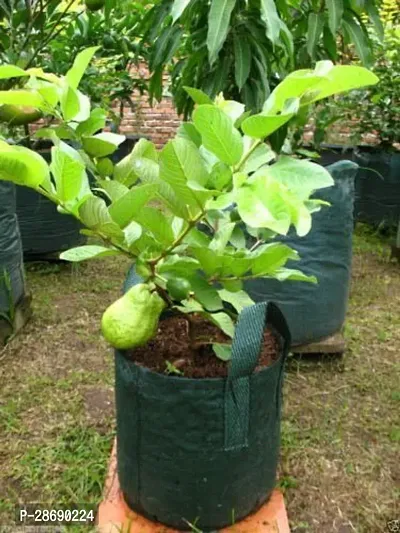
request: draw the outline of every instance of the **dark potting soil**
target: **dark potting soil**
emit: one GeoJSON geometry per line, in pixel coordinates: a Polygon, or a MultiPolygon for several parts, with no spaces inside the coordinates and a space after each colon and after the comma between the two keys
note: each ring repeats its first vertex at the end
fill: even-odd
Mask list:
{"type": "MultiPolygon", "coordinates": [[[[157,335],[147,345],[127,352],[126,356],[138,364],[158,373],[165,373],[167,369],[167,361],[181,372],[181,376],[189,378],[198,378],[227,377],[229,364],[217,358],[212,349],[211,343],[226,343],[232,341],[213,324],[200,317],[193,316],[192,338],[197,348],[191,347],[188,331],[188,324],[185,318],[179,317],[166,318],[160,322],[157,335]]],[[[269,326],[264,333],[263,343],[256,371],[271,365],[279,356],[279,342],[275,334],[269,326]]]]}

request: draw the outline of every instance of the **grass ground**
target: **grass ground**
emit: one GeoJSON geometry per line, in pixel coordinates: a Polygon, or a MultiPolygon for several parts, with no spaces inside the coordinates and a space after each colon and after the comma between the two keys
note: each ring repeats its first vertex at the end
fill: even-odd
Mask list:
{"type": "MultiPolygon", "coordinates": [[[[365,231],[356,234],[350,307],[345,332],[349,348],[343,359],[306,360],[290,359],[285,387],[282,453],[279,484],[284,490],[292,531],[299,533],[379,533],[387,531],[386,522],[400,518],[399,500],[400,464],[399,384],[400,320],[400,265],[390,262],[388,248],[381,240],[365,231]]],[[[78,266],[31,265],[28,270],[28,282],[34,297],[34,321],[0,353],[1,408],[0,415],[0,524],[12,524],[15,503],[36,501],[69,505],[73,503],[98,503],[114,434],[113,409],[113,368],[112,354],[99,334],[101,311],[119,295],[121,282],[128,265],[120,260],[105,260],[78,266]]]]}

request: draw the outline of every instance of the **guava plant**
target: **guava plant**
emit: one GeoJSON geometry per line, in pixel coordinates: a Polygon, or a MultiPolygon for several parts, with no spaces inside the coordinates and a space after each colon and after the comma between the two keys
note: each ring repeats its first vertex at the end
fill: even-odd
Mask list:
{"type": "MultiPolygon", "coordinates": [[[[272,241],[275,234],[285,235],[293,224],[299,236],[306,235],[310,229],[312,213],[319,210],[325,202],[310,197],[316,190],[333,185],[331,175],[322,167],[308,161],[274,153],[268,143],[268,137],[305,107],[332,94],[376,83],[378,77],[362,67],[335,66],[329,61],[318,62],[314,70],[300,70],[289,75],[269,96],[260,114],[249,116],[242,103],[223,99],[222,94],[214,101],[197,89],[186,88],[196,104],[192,123],[183,123],[175,137],[158,153],[152,142],[142,139],[128,156],[114,166],[109,157],[124,138],[108,132],[97,133],[105,125],[105,114],[99,109],[91,110],[88,98],[78,90],[78,84],[95,50],[90,48],[77,56],[73,66],[65,77],[57,77],[37,69],[23,70],[11,65],[0,67],[0,77],[18,76],[26,81],[20,89],[0,92],[0,102],[19,105],[23,102],[54,118],[53,124],[37,132],[38,136],[50,138],[53,143],[51,164],[47,164],[40,155],[24,147],[0,142],[0,178],[33,188],[57,204],[60,212],[74,216],[86,227],[85,234],[100,239],[103,243],[78,247],[63,253],[61,258],[72,261],[122,255],[131,259],[143,281],[108,309],[103,318],[103,333],[114,347],[125,349],[145,344],[155,334],[162,309],[170,309],[185,316],[190,324],[192,313],[199,314],[219,327],[228,337],[232,337],[238,312],[253,302],[242,288],[243,281],[250,278],[268,278],[316,282],[315,278],[285,266],[288,260],[297,259],[297,252],[284,244],[272,241]]],[[[228,344],[213,346],[218,357],[228,360],[230,352],[228,344]]]]}

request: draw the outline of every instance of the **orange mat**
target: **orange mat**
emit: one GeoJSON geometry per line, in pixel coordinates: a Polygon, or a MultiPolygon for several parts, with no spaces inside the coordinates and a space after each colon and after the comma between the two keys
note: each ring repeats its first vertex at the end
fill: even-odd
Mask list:
{"type": "MultiPolygon", "coordinates": [[[[104,491],[103,500],[99,507],[97,518],[97,525],[99,533],[178,533],[178,531],[148,520],[129,509],[125,503],[121,494],[116,468],[116,449],[114,444],[104,491]]],[[[259,511],[233,526],[220,530],[220,533],[290,533],[288,521],[283,497],[280,491],[275,490],[270,499],[259,511]]]]}

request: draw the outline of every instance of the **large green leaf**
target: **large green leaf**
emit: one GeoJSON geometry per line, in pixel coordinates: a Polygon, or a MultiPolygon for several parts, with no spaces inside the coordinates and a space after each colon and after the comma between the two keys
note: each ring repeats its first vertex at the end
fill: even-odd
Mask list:
{"type": "Polygon", "coordinates": [[[227,335],[233,339],[235,327],[231,317],[227,313],[223,312],[219,312],[217,313],[206,313],[204,314],[209,320],[215,324],[227,335]]]}
{"type": "Polygon", "coordinates": [[[222,267],[223,263],[223,258],[217,252],[206,247],[207,245],[205,243],[202,247],[201,242],[199,247],[192,247],[192,254],[200,263],[202,268],[207,276],[212,276],[222,267]]]}
{"type": "Polygon", "coordinates": [[[318,189],[329,187],[334,185],[334,180],[328,171],[320,165],[306,160],[299,160],[287,156],[283,156],[274,164],[263,168],[255,174],[257,175],[262,174],[270,176],[280,183],[285,185],[301,199],[308,199],[311,193],[318,189]]]}
{"type": "Polygon", "coordinates": [[[184,11],[191,1],[192,0],[174,0],[174,2],[171,9],[171,15],[174,23],[180,18],[184,11]]]}
{"type": "Polygon", "coordinates": [[[97,182],[101,189],[105,191],[110,200],[113,202],[117,200],[126,194],[130,190],[126,186],[119,182],[114,180],[98,180],[97,182]]]}
{"type": "Polygon", "coordinates": [[[167,257],[157,268],[157,272],[161,274],[173,274],[178,277],[185,276],[189,274],[193,274],[200,269],[200,263],[195,259],[191,257],[181,256],[177,255],[173,255],[167,257]]]}
{"type": "Polygon", "coordinates": [[[222,95],[218,95],[215,101],[216,106],[222,110],[227,116],[231,118],[232,122],[236,125],[236,121],[244,114],[245,110],[245,105],[239,102],[232,100],[226,100],[222,95]]]}
{"type": "Polygon", "coordinates": [[[275,0],[261,0],[261,17],[266,26],[267,30],[267,36],[273,44],[277,44],[279,41],[280,32],[281,28],[279,15],[277,10],[275,0]]]}
{"type": "Polygon", "coordinates": [[[371,49],[367,40],[367,37],[362,28],[356,19],[350,16],[346,16],[343,21],[343,27],[350,37],[355,46],[357,52],[363,64],[367,66],[371,66],[373,59],[371,49]]]}
{"type": "Polygon", "coordinates": [[[237,202],[239,214],[244,222],[250,226],[256,228],[266,228],[284,235],[288,232],[291,222],[291,212],[290,207],[287,203],[282,186],[277,182],[266,177],[261,176],[249,185],[245,185],[237,191],[237,202]]]}
{"type": "Polygon", "coordinates": [[[86,173],[85,166],[76,151],[76,156],[72,153],[73,149],[61,141],[57,146],[52,147],[51,153],[52,157],[50,168],[55,180],[57,195],[62,203],[69,203],[79,198],[81,191],[88,192],[89,188],[88,178],[86,173]]]}
{"type": "Polygon", "coordinates": [[[205,309],[212,312],[220,310],[223,308],[223,304],[217,290],[211,285],[210,285],[206,279],[197,274],[197,275],[188,276],[188,280],[190,281],[191,287],[195,295],[196,300],[198,300],[205,309]]]}
{"type": "Polygon", "coordinates": [[[317,46],[320,41],[321,36],[324,24],[324,17],[322,13],[317,13],[311,12],[308,18],[307,41],[307,49],[308,53],[312,59],[314,59],[317,46]]]}
{"type": "Polygon", "coordinates": [[[129,248],[130,247],[137,242],[137,240],[141,237],[143,232],[142,227],[141,225],[134,221],[131,221],[124,229],[125,240],[129,248]]]}
{"type": "Polygon", "coordinates": [[[105,127],[106,119],[106,112],[100,108],[96,108],[91,111],[90,116],[88,119],[82,122],[77,126],[76,131],[77,135],[91,136],[97,133],[105,127]]]}
{"type": "Polygon", "coordinates": [[[367,12],[375,27],[375,29],[380,40],[383,41],[384,37],[384,29],[382,21],[378,10],[374,0],[366,0],[365,7],[367,12]]]}
{"type": "Polygon", "coordinates": [[[274,272],[272,277],[280,281],[301,281],[315,283],[319,282],[315,276],[309,276],[300,271],[293,269],[289,269],[283,268],[275,272],[274,272]]]}
{"type": "Polygon", "coordinates": [[[242,127],[243,132],[250,137],[262,139],[269,136],[290,120],[297,112],[299,108],[299,101],[297,97],[292,99],[286,100],[285,105],[279,114],[275,113],[269,114],[265,112],[249,117],[243,122],[242,127]]]}
{"type": "Polygon", "coordinates": [[[113,133],[107,132],[103,132],[105,133],[100,133],[93,136],[85,137],[82,138],[82,144],[84,149],[90,156],[98,158],[104,157],[113,153],[114,153],[118,146],[125,140],[124,136],[113,133]]]}
{"type": "Polygon", "coordinates": [[[101,47],[97,46],[93,47],[87,48],[78,54],[75,59],[72,66],[67,73],[66,76],[67,81],[70,87],[76,90],[92,58],[96,51],[101,47]]]}
{"type": "Polygon", "coordinates": [[[171,227],[171,223],[160,209],[147,206],[143,206],[135,216],[135,221],[142,225],[142,227],[150,231],[157,241],[166,246],[168,246],[173,243],[175,237],[171,227]]]}
{"type": "Polygon", "coordinates": [[[0,104],[8,104],[12,105],[34,107],[39,109],[43,107],[44,101],[42,97],[39,92],[20,89],[15,90],[5,91],[0,91],[0,104]]]}
{"type": "Polygon", "coordinates": [[[243,172],[246,174],[250,174],[259,169],[263,165],[270,163],[276,156],[275,152],[266,144],[262,143],[255,149],[247,160],[243,168],[243,172]]]}
{"type": "Polygon", "coordinates": [[[226,362],[231,360],[232,356],[232,346],[227,344],[215,343],[212,345],[215,355],[221,360],[226,362]]]}
{"type": "Polygon", "coordinates": [[[79,111],[73,118],[74,122],[81,123],[81,122],[85,122],[90,118],[91,106],[89,97],[85,95],[81,92],[78,90],[76,90],[79,102],[79,111]]]}
{"type": "Polygon", "coordinates": [[[246,307],[248,307],[254,304],[254,302],[246,292],[242,291],[231,292],[225,289],[218,290],[218,292],[222,300],[232,305],[239,314],[246,307]]]}
{"type": "Polygon", "coordinates": [[[248,78],[250,73],[251,61],[251,54],[249,42],[243,37],[234,39],[235,66],[235,77],[236,85],[240,91],[248,78]]]}
{"type": "Polygon", "coordinates": [[[79,210],[79,216],[83,224],[87,227],[107,238],[123,242],[125,238],[124,234],[120,227],[113,221],[108,211],[107,205],[103,199],[102,199],[93,195],[88,197],[80,207],[79,210]]]}
{"type": "Polygon", "coordinates": [[[179,136],[173,140],[168,142],[160,154],[160,178],[171,186],[177,195],[188,205],[195,208],[203,207],[205,200],[211,195],[209,193],[205,195],[201,192],[193,190],[188,184],[192,183],[202,187],[208,182],[208,174],[205,168],[199,152],[196,146],[191,142],[179,136]]]}
{"type": "Polygon", "coordinates": [[[42,184],[48,182],[49,178],[49,169],[47,163],[39,154],[24,147],[18,146],[9,146],[6,142],[0,141],[0,179],[33,188],[37,188],[42,184]]]}
{"type": "Polygon", "coordinates": [[[343,15],[344,8],[343,4],[343,0],[326,0],[326,5],[328,9],[329,25],[332,35],[336,36],[336,33],[340,25],[343,15]]]}
{"type": "Polygon", "coordinates": [[[327,76],[320,80],[319,84],[314,88],[309,97],[302,99],[301,105],[308,105],[332,95],[341,93],[371,85],[374,85],[378,83],[379,79],[375,74],[363,67],[348,65],[335,65],[330,71],[327,76]]]}
{"type": "MultiPolygon", "coordinates": [[[[160,171],[158,163],[150,159],[144,157],[134,158],[132,165],[132,173],[124,174],[121,172],[117,177],[126,178],[131,185],[130,179],[136,181],[139,177],[142,182],[157,185],[157,190],[156,195],[171,212],[183,219],[187,221],[190,217],[186,205],[179,197],[168,183],[160,179],[160,171]]],[[[114,179],[116,177],[114,172],[114,179]]]]}
{"type": "Polygon", "coordinates": [[[43,107],[44,110],[47,104],[50,108],[55,108],[60,100],[60,92],[58,87],[53,84],[47,82],[42,80],[36,80],[35,84],[34,84],[37,91],[42,97],[44,102],[43,107]]]}
{"type": "Polygon", "coordinates": [[[231,237],[233,230],[235,226],[235,223],[228,223],[221,226],[216,232],[213,239],[210,244],[210,249],[216,252],[222,252],[227,245],[231,237]]]}
{"type": "Polygon", "coordinates": [[[183,88],[189,95],[195,103],[200,105],[207,104],[213,105],[213,102],[209,96],[201,90],[196,88],[185,86],[183,88]]]}
{"type": "Polygon", "coordinates": [[[157,186],[153,184],[146,184],[144,185],[138,186],[131,189],[124,195],[110,205],[109,209],[109,213],[114,222],[120,227],[123,228],[127,226],[132,220],[136,220],[136,216],[148,201],[156,195],[157,186]]]}
{"type": "Polygon", "coordinates": [[[264,107],[263,114],[281,112],[284,107],[286,101],[290,98],[300,98],[300,106],[307,105],[332,95],[358,88],[376,84],[379,80],[377,76],[363,67],[347,65],[335,65],[330,61],[318,61],[314,70],[310,69],[302,69],[291,73],[273,90],[264,107]]]}
{"type": "Polygon", "coordinates": [[[0,79],[7,79],[16,77],[20,77],[29,76],[27,75],[29,74],[19,67],[14,65],[1,65],[0,68],[0,79]]]}
{"type": "Polygon", "coordinates": [[[201,105],[194,111],[193,120],[196,128],[201,134],[204,147],[215,155],[222,161],[229,165],[234,165],[238,163],[242,155],[243,149],[242,138],[239,132],[234,126],[232,120],[219,107],[208,105],[201,105]]]}
{"type": "Polygon", "coordinates": [[[153,176],[153,179],[158,179],[159,172],[158,163],[157,165],[158,155],[156,149],[153,143],[145,139],[140,139],[133,149],[131,153],[118,162],[114,169],[114,179],[122,183],[128,187],[132,186],[140,178],[145,179],[149,174],[153,176]]]}
{"type": "Polygon", "coordinates": [[[91,229],[95,229],[108,223],[112,223],[112,220],[107,208],[107,206],[104,200],[96,196],[92,195],[82,205],[79,210],[79,215],[82,221],[87,227],[91,229]]]}
{"type": "Polygon", "coordinates": [[[60,254],[60,259],[67,261],[74,262],[78,262],[90,259],[99,258],[110,256],[119,255],[122,253],[115,249],[107,248],[102,246],[96,245],[83,245],[85,246],[76,247],[68,250],[60,254]]]}
{"type": "Polygon", "coordinates": [[[298,253],[294,250],[283,244],[277,242],[263,245],[253,253],[252,272],[254,276],[262,276],[271,273],[284,266],[289,259],[294,260],[298,259],[298,253]]]}
{"type": "Polygon", "coordinates": [[[232,10],[235,6],[236,0],[212,0],[208,18],[208,23],[207,46],[209,54],[209,59],[211,65],[216,61],[218,54],[224,43],[228,34],[232,10]]]}
{"type": "Polygon", "coordinates": [[[61,95],[60,102],[61,106],[61,110],[64,120],[68,122],[74,118],[78,114],[80,110],[80,100],[77,91],[68,85],[65,85],[62,90],[61,95]]]}
{"type": "Polygon", "coordinates": [[[201,136],[197,130],[196,129],[193,123],[185,122],[179,126],[179,127],[177,131],[177,136],[182,137],[188,140],[193,142],[197,147],[200,147],[202,141],[201,136]]]}

